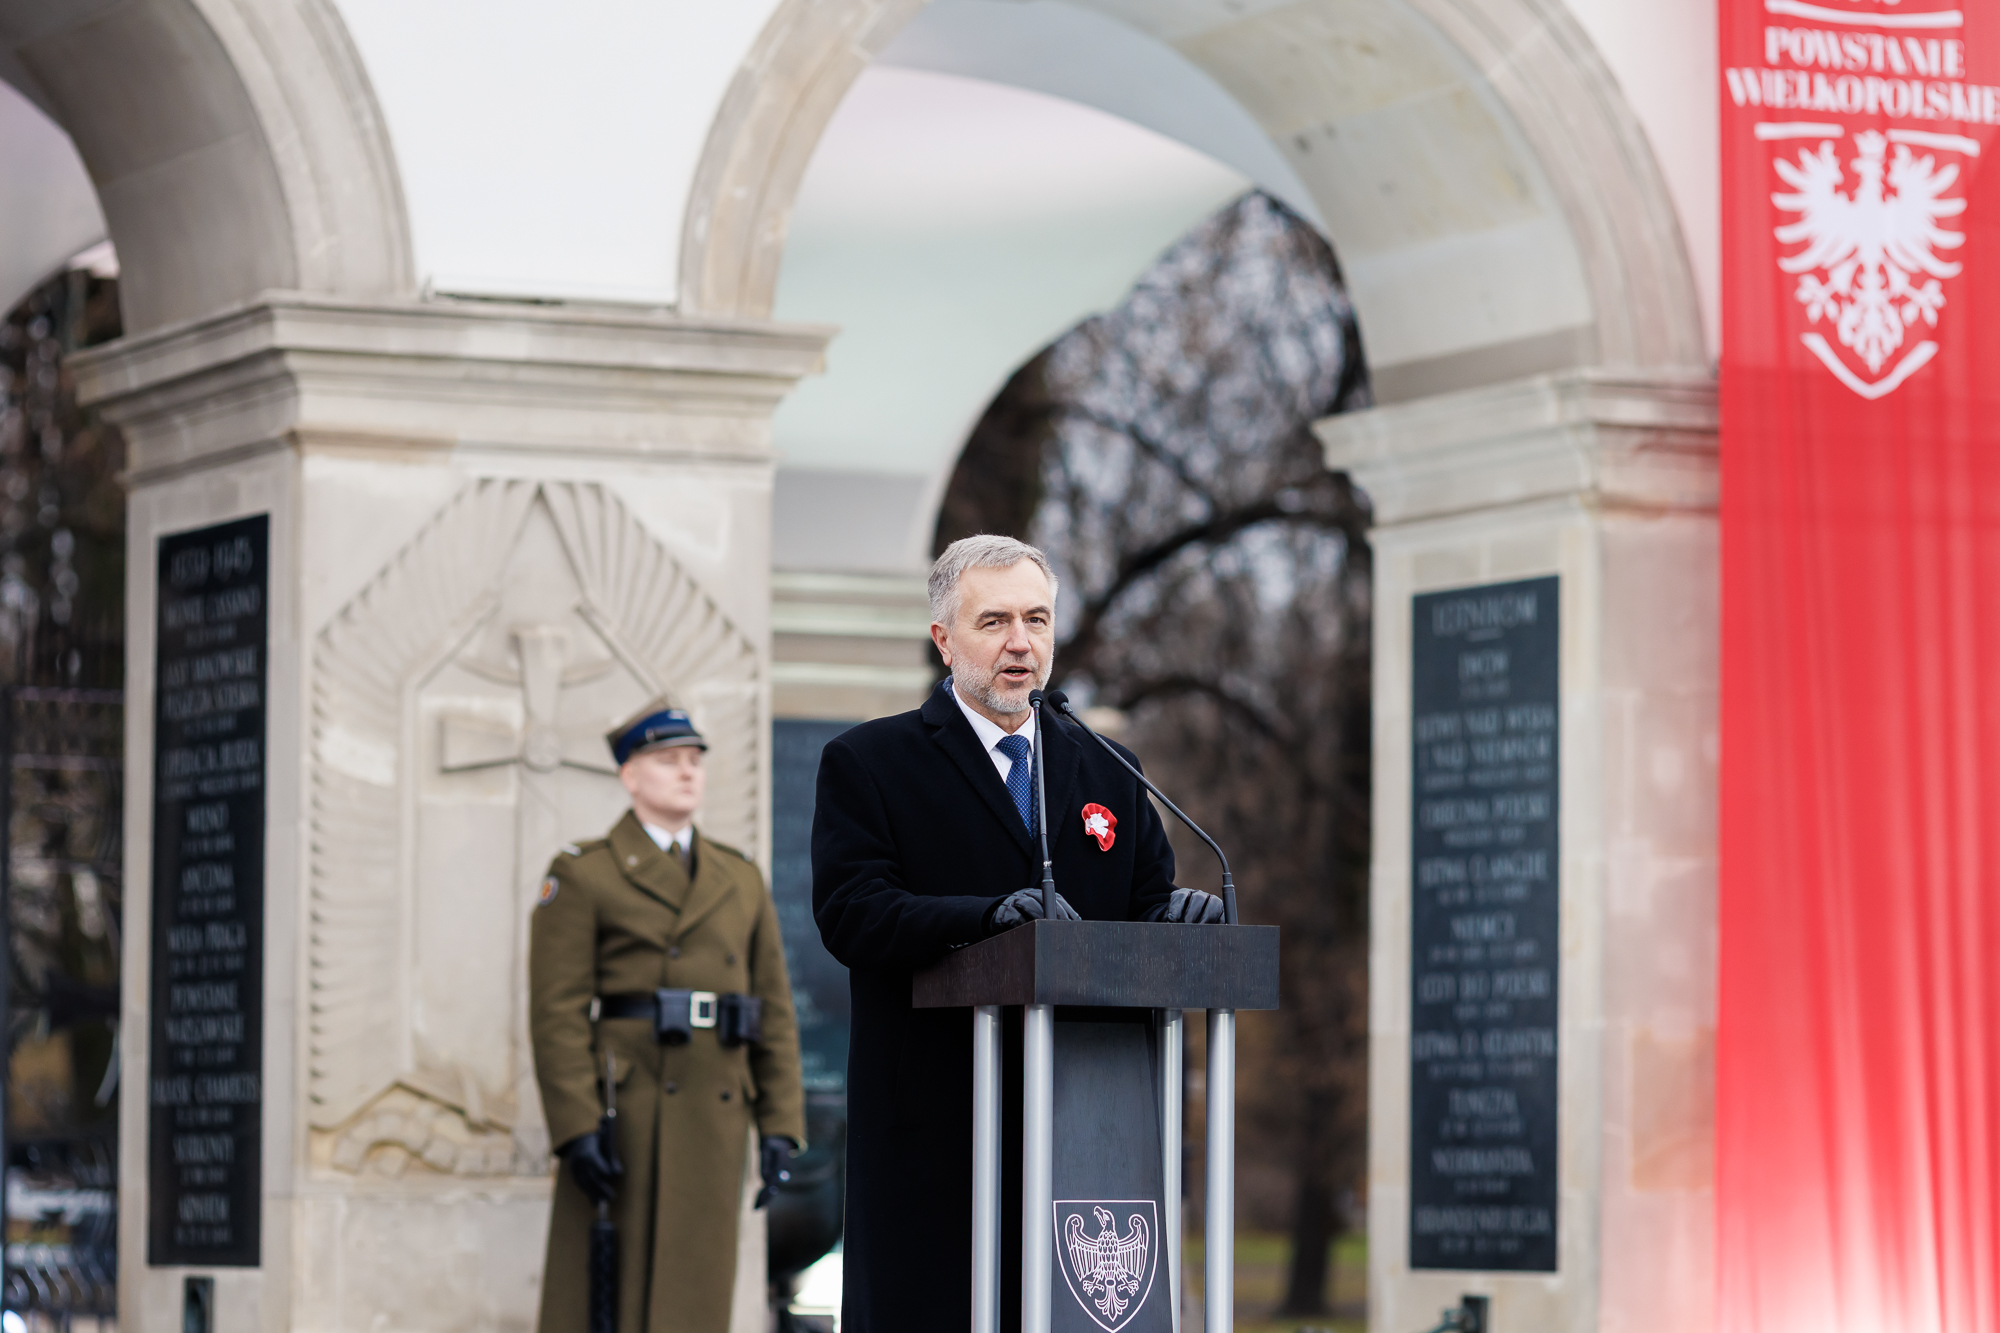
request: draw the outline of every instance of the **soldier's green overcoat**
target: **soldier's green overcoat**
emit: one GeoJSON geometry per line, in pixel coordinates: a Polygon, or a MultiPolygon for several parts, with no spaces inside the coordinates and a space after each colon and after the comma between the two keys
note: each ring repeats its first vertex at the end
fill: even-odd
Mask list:
{"type": "MultiPolygon", "coordinates": [[[[676,859],[661,851],[630,811],[605,838],[557,856],[532,921],[530,955],[530,1023],[536,1070],[553,1145],[596,1130],[602,1111],[600,1072],[609,1051],[617,1074],[618,1147],[625,1173],[612,1213],[619,1234],[620,1333],[725,1333],[729,1323],[749,1129],[804,1141],[803,1104],[796,1026],[775,908],[759,870],[736,851],[695,834],[693,882],[676,859]],[[592,997],[666,987],[752,994],[763,998],[762,1043],[725,1050],[712,1029],[697,1030],[687,1046],[661,1047],[646,1019],[589,1020],[592,997]]],[[[544,1279],[539,1333],[586,1333],[586,1269],[589,1227],[596,1213],[566,1169],[558,1171],[544,1279]]]]}

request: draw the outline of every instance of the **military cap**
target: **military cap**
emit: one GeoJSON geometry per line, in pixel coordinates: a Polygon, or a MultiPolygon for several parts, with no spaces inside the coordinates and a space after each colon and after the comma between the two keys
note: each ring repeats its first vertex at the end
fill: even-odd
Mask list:
{"type": "Polygon", "coordinates": [[[681,746],[693,746],[706,750],[707,744],[685,711],[672,706],[665,696],[652,701],[605,735],[616,762],[621,766],[637,754],[648,750],[681,746]]]}

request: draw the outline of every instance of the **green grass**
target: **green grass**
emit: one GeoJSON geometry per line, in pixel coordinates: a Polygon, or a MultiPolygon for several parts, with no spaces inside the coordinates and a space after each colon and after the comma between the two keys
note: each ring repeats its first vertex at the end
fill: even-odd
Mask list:
{"type": "MultiPolygon", "coordinates": [[[[1328,1294],[1330,1313],[1316,1316],[1278,1316],[1275,1311],[1282,1299],[1289,1266],[1290,1238],[1269,1233],[1239,1233],[1236,1239],[1235,1326],[1239,1333],[1299,1333],[1303,1330],[1330,1330],[1334,1333],[1362,1333],[1365,1328],[1366,1272],[1366,1238],[1345,1235],[1334,1242],[1328,1294]]],[[[1190,1237],[1185,1244],[1183,1262],[1190,1299],[1198,1302],[1202,1289],[1203,1245],[1198,1237],[1190,1237]]]]}

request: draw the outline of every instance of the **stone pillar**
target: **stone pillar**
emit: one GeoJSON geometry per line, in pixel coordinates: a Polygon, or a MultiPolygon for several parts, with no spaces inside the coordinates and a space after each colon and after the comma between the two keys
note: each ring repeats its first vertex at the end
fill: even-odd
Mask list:
{"type": "Polygon", "coordinates": [[[924,576],[780,570],[772,575],[773,716],[782,719],[865,720],[917,708],[942,670],[933,668],[928,636],[930,616],[924,576]]]}
{"type": "MultiPolygon", "coordinates": [[[[1371,1330],[1404,1333],[1431,1327],[1466,1293],[1489,1294],[1496,1329],[1701,1331],[1711,1326],[1712,1072],[1718,604],[1714,387],[1712,381],[1582,372],[1517,382],[1330,419],[1319,426],[1330,466],[1350,473],[1375,502],[1374,847],[1372,893],[1369,1223],[1371,1330]],[[1557,1209],[1553,1274],[1412,1269],[1413,893],[1411,856],[1413,816],[1413,599],[1420,594],[1555,575],[1559,580],[1559,985],[1556,999],[1557,1209]]],[[[1461,1185],[1476,1205],[1481,1181],[1461,1185]]]]}
{"type": "Polygon", "coordinates": [[[713,739],[707,830],[768,859],[770,412],[798,377],[818,369],[828,330],[610,309],[452,302],[379,304],[272,293],[247,306],[113,344],[76,360],[83,394],[122,427],[130,444],[126,908],[119,1307],[134,1333],[179,1326],[184,1275],[214,1275],[218,1329],[529,1328],[535,1318],[551,1163],[525,1039],[524,934],[546,862],[561,842],[600,834],[625,806],[600,734],[658,691],[684,700],[713,739]],[[149,1065],[157,552],[161,537],[255,514],[269,514],[259,1266],[250,1269],[148,1265],[149,1178],[174,1166],[148,1160],[149,1065]]]}

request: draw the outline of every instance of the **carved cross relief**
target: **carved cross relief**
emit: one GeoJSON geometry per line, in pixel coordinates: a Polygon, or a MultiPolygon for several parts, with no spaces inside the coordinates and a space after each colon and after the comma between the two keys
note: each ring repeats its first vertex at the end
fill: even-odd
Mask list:
{"type": "Polygon", "coordinates": [[[442,715],[440,768],[447,773],[518,763],[533,774],[551,774],[564,764],[584,771],[616,775],[602,733],[573,728],[565,732],[557,717],[560,692],[565,688],[594,681],[613,671],[618,664],[607,655],[570,661],[570,633],[557,625],[533,624],[512,627],[515,662],[490,662],[474,656],[461,656],[458,666],[501,685],[518,686],[523,696],[525,723],[519,728],[501,726],[477,715],[442,715]]]}
{"type": "Polygon", "coordinates": [[[755,651],[643,527],[598,487],[485,483],[460,496],[321,637],[316,647],[314,938],[313,1160],[326,1169],[396,1176],[412,1169],[483,1175],[543,1170],[547,1147],[527,1039],[525,986],[528,921],[548,862],[563,843],[601,836],[627,805],[602,733],[660,692],[691,708],[711,739],[711,798],[701,820],[712,832],[754,839],[760,710],[755,651]],[[355,948],[376,952],[375,993],[345,986],[355,948]],[[351,845],[330,836],[347,820],[385,824],[369,841],[351,845]]]}

